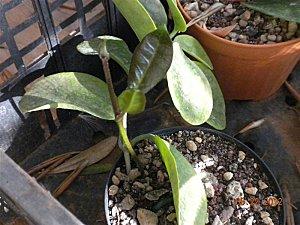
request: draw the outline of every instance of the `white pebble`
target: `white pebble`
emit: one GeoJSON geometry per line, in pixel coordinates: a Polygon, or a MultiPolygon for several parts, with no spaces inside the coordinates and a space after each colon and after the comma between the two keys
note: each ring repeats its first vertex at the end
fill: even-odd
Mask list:
{"type": "Polygon", "coordinates": [[[264,223],[268,225],[273,225],[274,224],[271,218],[269,217],[265,217],[264,219],[263,217],[263,221],[262,219],[263,223],[264,223]]]}
{"type": "Polygon", "coordinates": [[[270,216],[271,215],[267,212],[265,211],[261,211],[263,212],[260,212],[260,217],[263,219],[270,216]]]}
{"type": "Polygon", "coordinates": [[[233,173],[231,172],[225,172],[223,175],[224,180],[228,181],[232,179],[233,177],[233,173]]]}
{"type": "Polygon", "coordinates": [[[248,194],[252,195],[256,195],[256,194],[258,190],[256,187],[248,187],[250,188],[245,188],[245,192],[248,194]]]}
{"type": "Polygon", "coordinates": [[[268,35],[268,37],[267,37],[269,41],[274,41],[272,42],[276,41],[277,37],[276,35],[268,35]]]}
{"type": "Polygon", "coordinates": [[[118,186],[120,182],[119,178],[115,175],[114,176],[113,174],[112,179],[113,184],[118,186]]]}
{"type": "Polygon", "coordinates": [[[258,181],[259,189],[261,189],[262,190],[268,188],[268,185],[264,182],[261,180],[258,181]]]}
{"type": "Polygon", "coordinates": [[[108,191],[110,196],[113,196],[117,194],[119,189],[118,186],[114,185],[112,185],[110,186],[108,191]]]}
{"type": "Polygon", "coordinates": [[[239,206],[243,209],[249,209],[251,205],[250,204],[247,200],[245,200],[243,205],[241,205],[239,206]]]}
{"type": "Polygon", "coordinates": [[[195,140],[196,142],[201,143],[202,143],[202,138],[198,137],[196,137],[195,140]]]}
{"type": "Polygon", "coordinates": [[[7,212],[8,214],[9,210],[8,208],[4,206],[3,209],[6,214],[7,212]]]}
{"type": "Polygon", "coordinates": [[[215,192],[214,188],[211,183],[207,182],[209,183],[204,183],[204,185],[207,197],[209,198],[213,198],[215,194],[215,192]]]}
{"type": "Polygon", "coordinates": [[[245,152],[241,151],[239,151],[238,154],[238,160],[239,162],[243,162],[243,160],[244,160],[246,156],[245,152]]]}
{"type": "Polygon", "coordinates": [[[249,219],[248,217],[245,223],[245,225],[252,225],[253,224],[254,216],[250,216],[249,219]]]}

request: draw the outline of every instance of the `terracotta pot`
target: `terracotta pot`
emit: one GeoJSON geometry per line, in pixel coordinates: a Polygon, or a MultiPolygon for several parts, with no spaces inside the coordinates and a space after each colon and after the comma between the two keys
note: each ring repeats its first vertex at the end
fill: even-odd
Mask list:
{"type": "MultiPolygon", "coordinates": [[[[258,45],[243,44],[230,41],[219,37],[212,34],[208,31],[195,24],[188,29],[188,33],[197,38],[207,52],[214,66],[214,71],[226,99],[247,100],[260,100],[268,97],[276,92],[281,86],[290,74],[297,63],[300,59],[300,38],[276,44],[258,45]]],[[[178,0],[179,9],[188,23],[191,18],[184,10],[178,0]]]]}

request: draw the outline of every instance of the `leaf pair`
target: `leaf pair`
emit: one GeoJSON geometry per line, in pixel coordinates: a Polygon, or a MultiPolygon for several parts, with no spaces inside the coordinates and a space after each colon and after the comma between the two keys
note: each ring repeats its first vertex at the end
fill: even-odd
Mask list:
{"type": "Polygon", "coordinates": [[[169,90],[173,100],[174,104],[179,111],[182,117],[188,122],[193,125],[198,125],[206,122],[217,129],[223,130],[226,126],[225,111],[225,104],[222,93],[217,81],[212,72],[212,64],[204,50],[198,41],[194,38],[188,35],[178,35],[174,41],[174,55],[172,64],[168,74],[168,80],[169,90]],[[193,62],[181,51],[183,50],[198,61],[193,62]]]}
{"type": "MultiPolygon", "coordinates": [[[[112,0],[118,9],[125,18],[139,39],[140,41],[148,34],[159,28],[163,28],[166,29],[167,23],[167,18],[166,13],[160,1],[161,0],[112,0]]],[[[168,4],[174,20],[174,33],[181,32],[185,32],[187,28],[185,21],[178,8],[177,9],[176,0],[167,0],[168,4]]]]}
{"type": "Polygon", "coordinates": [[[160,153],[167,170],[171,184],[173,193],[173,199],[176,210],[177,220],[179,225],[199,225],[205,224],[207,216],[207,201],[204,186],[202,182],[201,177],[197,175],[194,169],[191,165],[177,149],[166,141],[155,135],[150,134],[146,135],[142,135],[138,137],[133,140],[133,144],[134,144],[144,139],[148,139],[155,143],[160,153]]]}
{"type": "Polygon", "coordinates": [[[162,80],[165,76],[171,64],[173,54],[172,43],[169,37],[167,32],[163,29],[158,29],[151,33],[146,36],[136,48],[132,58],[130,69],[128,76],[128,85],[129,89],[124,91],[119,98],[120,106],[123,112],[127,112],[130,114],[135,114],[139,113],[143,111],[145,107],[146,99],[145,94],[149,91],[162,80]]]}
{"type": "MultiPolygon", "coordinates": [[[[107,49],[111,57],[115,60],[129,73],[128,78],[128,83],[129,89],[124,91],[119,97],[119,102],[123,112],[134,114],[142,112],[145,108],[146,100],[145,94],[164,78],[172,60],[172,43],[166,31],[158,29],[147,35],[137,47],[133,55],[129,50],[125,42],[121,39],[110,36],[100,36],[90,41],[86,41],[78,45],[78,50],[82,53],[88,55],[95,55],[100,53],[100,42],[105,40],[107,49]]],[[[51,108],[62,108],[82,111],[103,119],[114,120],[114,115],[108,92],[106,83],[88,74],[72,72],[66,73],[61,73],[50,76],[36,83],[31,90],[27,92],[20,103],[20,106],[23,112],[28,112],[51,108]]]]}

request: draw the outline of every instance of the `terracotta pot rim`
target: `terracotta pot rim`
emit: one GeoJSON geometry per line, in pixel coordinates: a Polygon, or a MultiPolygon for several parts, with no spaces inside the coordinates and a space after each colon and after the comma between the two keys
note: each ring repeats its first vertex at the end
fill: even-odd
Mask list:
{"type": "MultiPolygon", "coordinates": [[[[196,31],[205,33],[212,38],[220,42],[223,42],[224,44],[231,45],[236,47],[247,48],[251,48],[264,49],[276,47],[281,47],[290,45],[295,43],[300,42],[300,38],[298,38],[291,40],[279,43],[271,44],[258,45],[250,44],[245,44],[231,41],[224,38],[219,37],[213,34],[202,28],[197,24],[192,25],[198,30],[196,31]]],[[[183,7],[180,2],[180,0],[177,0],[177,4],[182,14],[190,21],[192,20],[190,16],[187,14],[183,8],[183,7]]]]}

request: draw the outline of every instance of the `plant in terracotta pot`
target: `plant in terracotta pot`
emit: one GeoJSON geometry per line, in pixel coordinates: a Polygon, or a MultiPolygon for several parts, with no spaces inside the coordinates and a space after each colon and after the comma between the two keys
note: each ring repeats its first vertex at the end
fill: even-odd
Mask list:
{"type": "Polygon", "coordinates": [[[299,19],[300,19],[299,2],[294,0],[281,1],[283,0],[238,1],[222,0],[218,1],[192,0],[178,0],[178,5],[183,15],[190,26],[188,32],[200,41],[212,61],[216,75],[226,99],[234,99],[247,100],[251,99],[258,100],[263,99],[273,94],[284,82],[300,58],[299,19]]]}

